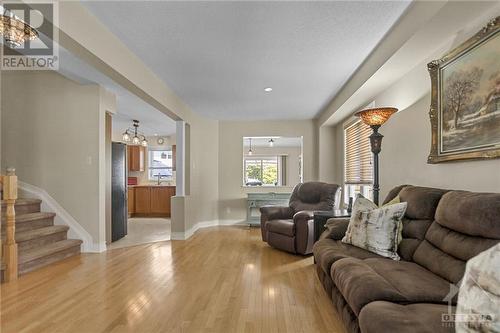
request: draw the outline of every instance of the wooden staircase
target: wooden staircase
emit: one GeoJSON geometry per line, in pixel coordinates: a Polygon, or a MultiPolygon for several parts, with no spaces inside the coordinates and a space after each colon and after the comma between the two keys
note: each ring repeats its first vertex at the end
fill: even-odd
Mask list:
{"type": "MultiPolygon", "coordinates": [[[[18,265],[17,265],[19,275],[32,271],[56,262],[71,256],[78,255],[80,251],[81,240],[71,239],[67,239],[67,232],[70,227],[63,225],[54,225],[55,213],[41,212],[41,200],[37,199],[17,199],[15,202],[15,243],[17,243],[18,265]]],[[[2,244],[6,244],[6,209],[7,203],[2,200],[1,214],[1,226],[2,244]]],[[[1,279],[4,280],[5,265],[3,261],[0,266],[1,270],[1,279]]]]}

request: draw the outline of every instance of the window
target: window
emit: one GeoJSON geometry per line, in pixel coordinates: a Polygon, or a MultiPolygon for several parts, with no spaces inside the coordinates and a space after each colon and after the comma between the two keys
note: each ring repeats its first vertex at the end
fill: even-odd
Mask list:
{"type": "Polygon", "coordinates": [[[245,185],[250,186],[281,186],[280,175],[280,156],[249,156],[244,158],[245,181],[245,185]]]}
{"type": "Polygon", "coordinates": [[[157,180],[159,174],[162,179],[172,179],[173,171],[173,165],[172,150],[149,150],[148,169],[148,178],[151,180],[157,180]]]}
{"type": "Polygon", "coordinates": [[[354,197],[359,193],[368,198],[372,197],[373,172],[371,147],[369,137],[371,134],[371,128],[360,120],[345,127],[345,182],[344,201],[347,205],[350,197],[354,197]]]}

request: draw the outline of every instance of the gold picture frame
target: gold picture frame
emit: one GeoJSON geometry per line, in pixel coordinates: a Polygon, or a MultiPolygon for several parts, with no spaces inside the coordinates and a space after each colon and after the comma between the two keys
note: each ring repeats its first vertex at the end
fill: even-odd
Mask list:
{"type": "Polygon", "coordinates": [[[440,59],[429,62],[428,69],[431,80],[431,104],[429,113],[431,125],[431,149],[428,159],[429,164],[462,160],[487,159],[500,158],[500,16],[491,20],[488,24],[472,37],[440,59]]]}

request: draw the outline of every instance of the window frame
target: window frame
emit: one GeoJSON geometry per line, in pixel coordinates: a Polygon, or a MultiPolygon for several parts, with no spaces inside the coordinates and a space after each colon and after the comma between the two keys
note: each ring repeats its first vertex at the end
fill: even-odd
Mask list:
{"type": "Polygon", "coordinates": [[[151,170],[171,170],[172,174],[171,176],[160,177],[162,178],[160,179],[167,180],[173,180],[173,165],[173,163],[171,167],[151,167],[152,163],[153,157],[154,152],[165,152],[171,156],[172,164],[173,162],[173,151],[172,146],[165,146],[167,147],[150,148],[147,153],[148,155],[148,162],[147,169],[148,177],[147,175],[149,181],[157,180],[157,176],[151,176],[151,170]]]}
{"type": "MultiPolygon", "coordinates": [[[[255,187],[259,186],[264,187],[276,187],[281,186],[282,181],[281,176],[282,171],[281,168],[281,160],[280,155],[253,155],[249,156],[244,156],[243,161],[243,187],[255,187]],[[263,176],[263,160],[269,159],[273,158],[276,160],[277,172],[277,185],[271,184],[253,185],[247,185],[247,160],[260,160],[261,179],[263,176]]],[[[260,178],[259,180],[263,182],[260,178]]]]}

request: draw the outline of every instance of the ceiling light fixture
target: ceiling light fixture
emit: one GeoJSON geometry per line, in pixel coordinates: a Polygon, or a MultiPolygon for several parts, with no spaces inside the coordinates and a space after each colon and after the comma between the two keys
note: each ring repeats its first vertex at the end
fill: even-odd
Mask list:
{"type": "Polygon", "coordinates": [[[148,145],[148,142],[145,135],[138,131],[139,124],[139,120],[133,120],[133,127],[126,129],[122,136],[122,139],[125,143],[132,142],[133,145],[139,145],[139,144],[145,147],[148,145]]]}
{"type": "Polygon", "coordinates": [[[2,6],[0,6],[2,12],[0,15],[0,33],[3,37],[7,46],[12,49],[21,46],[25,42],[29,40],[34,40],[39,37],[38,31],[26,23],[16,16],[11,12],[2,6]]]}
{"type": "Polygon", "coordinates": [[[275,142],[272,138],[267,142],[269,143],[269,147],[273,147],[274,146],[274,142],[275,142]]]}
{"type": "Polygon", "coordinates": [[[274,90],[270,87],[268,87],[264,88],[265,93],[266,92],[270,92],[274,90]]]}

